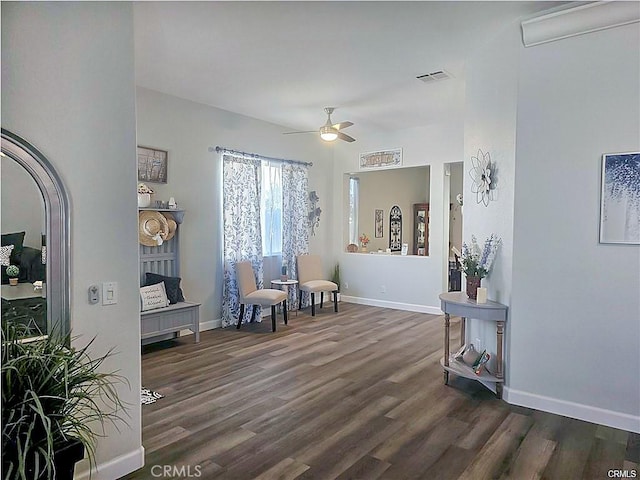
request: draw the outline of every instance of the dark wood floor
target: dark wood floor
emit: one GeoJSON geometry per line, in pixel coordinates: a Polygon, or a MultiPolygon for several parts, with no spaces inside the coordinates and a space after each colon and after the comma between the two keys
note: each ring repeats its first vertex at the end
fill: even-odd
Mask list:
{"type": "MultiPolygon", "coordinates": [[[[338,315],[326,306],[313,319],[308,313],[291,314],[288,327],[279,323],[277,333],[270,332],[270,322],[204,332],[198,345],[192,344],[192,336],[146,348],[142,361],[143,386],[166,395],[155,404],[143,407],[143,444],[146,450],[146,467],[124,478],[128,480],[158,478],[158,465],[175,466],[174,475],[161,478],[244,479],[473,479],[608,479],[610,469],[635,469],[640,478],[640,435],[514,406],[499,400],[477,382],[453,377],[449,387],[444,385],[439,359],[442,355],[443,317],[342,303],[338,315]]],[[[452,345],[459,339],[458,319],[454,319],[452,345]]]]}

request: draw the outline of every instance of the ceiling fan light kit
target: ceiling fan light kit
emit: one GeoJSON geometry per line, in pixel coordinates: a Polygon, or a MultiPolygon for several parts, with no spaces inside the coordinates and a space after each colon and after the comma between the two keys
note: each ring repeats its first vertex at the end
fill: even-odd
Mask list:
{"type": "Polygon", "coordinates": [[[338,137],[338,135],[331,125],[325,125],[320,128],[320,135],[321,139],[328,142],[335,141],[338,137]]]}
{"type": "MultiPolygon", "coordinates": [[[[339,138],[340,139],[349,142],[354,142],[355,139],[345,134],[340,130],[353,125],[353,123],[348,121],[333,124],[331,120],[331,115],[334,111],[334,107],[325,107],[324,109],[327,116],[327,120],[325,124],[319,128],[320,137],[323,141],[332,142],[339,138]]],[[[298,131],[294,132],[285,132],[282,134],[310,133],[313,133],[317,131],[298,131]]]]}

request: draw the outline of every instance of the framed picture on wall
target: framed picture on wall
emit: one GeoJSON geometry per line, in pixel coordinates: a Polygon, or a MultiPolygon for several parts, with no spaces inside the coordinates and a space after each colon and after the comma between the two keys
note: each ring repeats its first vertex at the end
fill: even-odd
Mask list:
{"type": "Polygon", "coordinates": [[[375,238],[382,238],[383,236],[383,210],[381,209],[376,209],[375,212],[375,238]]]}
{"type": "Polygon", "coordinates": [[[167,183],[167,173],[168,153],[167,151],[151,147],[138,146],[137,153],[138,181],[144,182],[161,183],[167,183]]]}
{"type": "Polygon", "coordinates": [[[640,245],[640,152],[623,153],[603,154],[602,163],[600,225],[600,243],[611,244],[623,244],[640,245]]]}

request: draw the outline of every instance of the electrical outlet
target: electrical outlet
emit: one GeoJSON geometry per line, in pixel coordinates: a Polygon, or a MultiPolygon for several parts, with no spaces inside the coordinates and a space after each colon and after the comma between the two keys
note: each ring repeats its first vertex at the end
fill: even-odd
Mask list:
{"type": "Polygon", "coordinates": [[[97,285],[90,285],[88,289],[88,298],[89,304],[93,305],[99,303],[100,297],[100,291],[97,285]]]}

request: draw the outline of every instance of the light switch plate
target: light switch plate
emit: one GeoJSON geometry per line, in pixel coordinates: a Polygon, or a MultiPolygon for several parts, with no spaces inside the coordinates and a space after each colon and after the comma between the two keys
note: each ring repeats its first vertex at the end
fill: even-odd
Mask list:
{"type": "Polygon", "coordinates": [[[105,305],[117,304],[118,300],[118,286],[117,282],[104,282],[102,285],[102,304],[105,305]]]}

